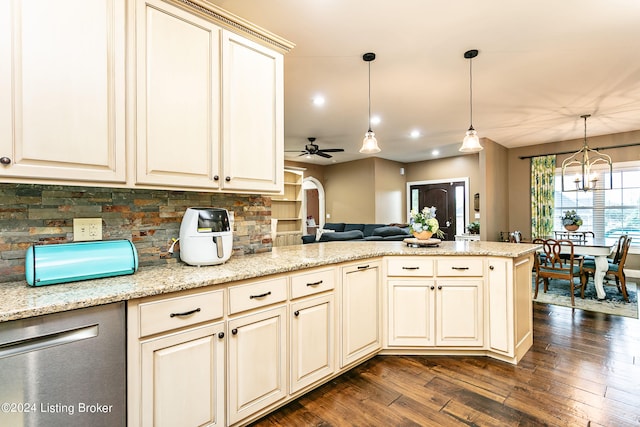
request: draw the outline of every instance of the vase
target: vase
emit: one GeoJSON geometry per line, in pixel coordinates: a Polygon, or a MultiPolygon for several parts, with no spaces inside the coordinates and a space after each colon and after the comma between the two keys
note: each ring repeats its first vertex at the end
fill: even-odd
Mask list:
{"type": "Polygon", "coordinates": [[[413,236],[418,239],[421,240],[427,240],[431,238],[433,234],[433,232],[424,230],[420,232],[412,232],[413,236]]]}
{"type": "Polygon", "coordinates": [[[568,231],[574,231],[578,230],[579,226],[575,224],[567,224],[569,225],[564,225],[564,228],[568,231]]]}

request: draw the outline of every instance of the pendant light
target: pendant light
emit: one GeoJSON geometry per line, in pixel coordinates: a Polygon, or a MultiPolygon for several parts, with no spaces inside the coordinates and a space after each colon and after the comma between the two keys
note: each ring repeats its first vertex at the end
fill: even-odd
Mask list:
{"type": "Polygon", "coordinates": [[[371,128],[371,67],[371,61],[375,60],[376,56],[375,53],[369,53],[363,54],[363,60],[368,63],[369,68],[368,87],[368,130],[365,134],[362,147],[358,152],[365,154],[374,154],[380,152],[381,150],[378,145],[376,140],[375,135],[371,128]]]}
{"type": "Polygon", "coordinates": [[[463,140],[463,143],[459,150],[461,152],[477,152],[482,150],[483,148],[480,144],[477,133],[472,124],[473,109],[472,96],[472,59],[478,55],[479,51],[474,49],[464,52],[464,58],[469,60],[469,66],[470,98],[469,96],[470,104],[470,126],[463,140]]]}
{"type": "Polygon", "coordinates": [[[562,183],[562,191],[565,192],[607,190],[612,188],[612,161],[610,156],[598,152],[588,147],[587,140],[587,120],[590,116],[590,114],[579,116],[584,119],[584,141],[582,149],[572,155],[563,161],[561,169],[562,183]],[[596,169],[601,169],[605,175],[603,180],[599,180],[596,169]],[[572,175],[571,171],[572,167],[579,167],[581,172],[572,175]]]}

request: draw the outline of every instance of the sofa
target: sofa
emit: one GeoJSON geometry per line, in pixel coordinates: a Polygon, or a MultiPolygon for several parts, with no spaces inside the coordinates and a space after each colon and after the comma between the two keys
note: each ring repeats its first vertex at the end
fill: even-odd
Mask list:
{"type": "Polygon", "coordinates": [[[411,236],[408,226],[391,225],[383,224],[367,224],[345,223],[326,223],[323,228],[318,230],[316,234],[303,235],[302,238],[304,244],[319,242],[340,241],[401,241],[411,236]]]}

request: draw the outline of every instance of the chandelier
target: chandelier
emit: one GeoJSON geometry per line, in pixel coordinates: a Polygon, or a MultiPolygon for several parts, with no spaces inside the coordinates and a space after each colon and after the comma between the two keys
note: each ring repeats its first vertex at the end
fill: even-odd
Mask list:
{"type": "Polygon", "coordinates": [[[584,119],[584,143],[583,148],[563,161],[561,169],[562,183],[562,191],[565,192],[607,190],[612,188],[612,161],[610,156],[601,153],[588,147],[587,140],[587,120],[590,116],[590,114],[579,116],[584,119]],[[599,179],[598,175],[598,171],[602,172],[604,179],[599,179]]]}

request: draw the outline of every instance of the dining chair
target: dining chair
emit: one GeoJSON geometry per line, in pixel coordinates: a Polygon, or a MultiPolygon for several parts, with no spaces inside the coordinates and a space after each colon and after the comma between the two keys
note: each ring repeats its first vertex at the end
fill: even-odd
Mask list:
{"type": "MultiPolygon", "coordinates": [[[[626,276],[624,272],[624,267],[632,238],[625,235],[623,235],[619,238],[614,258],[608,262],[607,276],[614,276],[618,290],[622,295],[625,301],[629,302],[626,286],[626,276]]],[[[586,286],[589,274],[593,275],[595,272],[595,262],[589,261],[588,260],[583,262],[583,271],[581,277],[581,282],[583,286],[586,286]]]]}
{"type": "Polygon", "coordinates": [[[574,256],[574,245],[571,240],[563,239],[535,239],[534,243],[538,240],[542,240],[542,242],[536,242],[542,244],[542,251],[537,253],[534,265],[536,272],[535,291],[534,298],[537,298],[540,281],[544,282],[544,292],[546,293],[548,289],[549,279],[555,279],[568,280],[570,285],[571,305],[575,306],[574,293],[576,288],[581,289],[581,298],[584,298],[584,291],[585,287],[581,279],[581,274],[583,258],[579,256],[574,256]],[[561,257],[562,246],[566,246],[570,249],[561,257]],[[574,281],[575,277],[579,279],[577,285],[574,281]]]}

